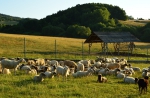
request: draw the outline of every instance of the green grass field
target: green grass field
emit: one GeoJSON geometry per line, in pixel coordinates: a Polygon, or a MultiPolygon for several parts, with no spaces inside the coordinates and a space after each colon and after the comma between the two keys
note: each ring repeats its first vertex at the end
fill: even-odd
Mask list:
{"type": "MultiPolygon", "coordinates": [[[[42,82],[40,83],[36,83],[32,80],[34,76],[30,75],[26,75],[22,72],[21,71],[17,71],[17,76],[12,73],[13,74],[9,75],[0,74],[1,79],[0,80],[0,98],[148,98],[150,95],[150,88],[148,85],[148,90],[147,94],[139,95],[138,88],[139,87],[135,84],[129,84],[123,83],[123,79],[117,79],[116,76],[105,76],[109,79],[107,83],[96,83],[97,77],[96,75],[80,78],[74,78],[71,76],[68,77],[67,81],[62,81],[62,77],[58,78],[59,77],[55,77],[52,79],[46,79],[42,82]]],[[[84,39],[63,38],[57,37],[50,37],[36,36],[22,35],[8,34],[0,33],[0,54],[1,58],[3,56],[11,58],[20,57],[24,57],[24,37],[25,39],[26,57],[29,58],[55,58],[55,54],[51,54],[56,51],[55,50],[55,45],[57,49],[57,51],[65,53],[67,53],[63,55],[59,54],[58,53],[56,58],[67,59],[95,59],[96,55],[90,56],[84,56],[84,58],[82,58],[82,56],[66,54],[69,52],[76,52],[82,54],[82,51],[88,53],[88,44],[81,44],[86,40],[84,39]]],[[[136,52],[139,53],[146,53],[147,47],[150,47],[150,43],[136,43],[136,52]]],[[[92,53],[101,51],[101,48],[100,43],[97,43],[92,45],[91,51],[92,53]]],[[[131,62],[132,66],[140,67],[141,69],[150,66],[150,64],[148,63],[132,63],[131,62]]],[[[141,77],[141,72],[139,72],[132,76],[135,77],[141,77]]],[[[143,59],[143,57],[138,57],[138,59],[135,55],[133,58],[139,60],[143,59]]],[[[110,50],[111,50],[113,46],[113,44],[109,44],[110,50]]],[[[121,57],[123,56],[119,56],[119,58],[121,57]]]]}
{"type": "MultiPolygon", "coordinates": [[[[63,82],[62,77],[55,77],[51,79],[46,79],[42,82],[38,83],[33,81],[33,75],[27,75],[20,71],[17,71],[17,75],[14,75],[13,71],[11,75],[8,75],[0,74],[1,79],[0,80],[0,98],[47,98],[148,98],[149,95],[150,97],[150,88],[148,85],[148,92],[145,94],[140,95],[138,91],[138,85],[136,84],[128,84],[123,82],[123,79],[119,79],[115,77],[117,76],[106,76],[108,80],[108,82],[106,83],[97,83],[97,76],[95,75],[87,77],[78,78],[74,78],[71,76],[69,76],[65,82],[64,80],[63,82]]],[[[141,68],[141,69],[149,66],[149,64],[138,63],[132,63],[132,66],[137,66],[141,68]]],[[[141,72],[136,72],[134,76],[133,74],[133,77],[137,77],[141,78],[141,72]]]]}

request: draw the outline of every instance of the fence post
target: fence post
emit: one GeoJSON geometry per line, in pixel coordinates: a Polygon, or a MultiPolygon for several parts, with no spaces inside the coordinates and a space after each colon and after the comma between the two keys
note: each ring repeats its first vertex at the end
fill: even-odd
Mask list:
{"type": "Polygon", "coordinates": [[[26,41],[25,43],[26,39],[24,37],[24,58],[26,58],[26,41]]]}
{"type": "Polygon", "coordinates": [[[148,60],[148,47],[147,49],[147,62],[148,60]]]}
{"type": "Polygon", "coordinates": [[[83,41],[82,43],[82,61],[83,59],[83,41]]]}
{"type": "Polygon", "coordinates": [[[56,39],[55,42],[55,60],[56,58],[56,51],[57,53],[56,48],[56,39]]]}

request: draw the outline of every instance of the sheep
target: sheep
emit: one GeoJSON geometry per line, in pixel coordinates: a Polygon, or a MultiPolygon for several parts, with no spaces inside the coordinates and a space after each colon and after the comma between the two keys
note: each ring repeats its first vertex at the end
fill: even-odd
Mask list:
{"type": "Polygon", "coordinates": [[[100,73],[98,76],[97,82],[102,83],[107,82],[107,78],[102,76],[100,73]]]}
{"type": "Polygon", "coordinates": [[[86,71],[77,71],[77,72],[72,74],[72,75],[74,78],[81,77],[85,77],[90,75],[95,72],[92,70],[94,69],[89,68],[91,69],[89,69],[86,71]]]}
{"type": "Polygon", "coordinates": [[[91,66],[95,66],[96,68],[100,68],[102,64],[99,60],[98,62],[96,62],[91,66]]]}
{"type": "Polygon", "coordinates": [[[111,69],[120,68],[121,67],[119,63],[106,63],[106,68],[111,69]]]}
{"type": "Polygon", "coordinates": [[[146,71],[142,72],[142,77],[148,76],[149,78],[150,76],[150,72],[147,71],[149,70],[144,70],[146,71]]]}
{"type": "Polygon", "coordinates": [[[43,73],[45,74],[47,78],[54,78],[54,75],[56,75],[56,72],[55,71],[49,72],[51,71],[47,71],[43,73]]]}
{"type": "Polygon", "coordinates": [[[10,70],[6,68],[4,68],[4,70],[2,74],[11,74],[10,70]]]}
{"type": "Polygon", "coordinates": [[[119,71],[117,73],[117,78],[125,78],[126,75],[123,73],[119,71]]]}
{"type": "Polygon", "coordinates": [[[50,60],[52,61],[48,60],[46,62],[47,65],[53,66],[56,65],[54,66],[59,66],[59,64],[57,60],[50,60]]]}
{"type": "Polygon", "coordinates": [[[22,63],[27,62],[23,59],[21,59],[17,61],[15,60],[3,59],[1,62],[2,70],[2,74],[4,69],[5,68],[10,69],[14,69],[14,73],[16,74],[16,70],[20,62],[21,63],[24,62],[22,63]]]}
{"type": "Polygon", "coordinates": [[[80,63],[78,63],[77,66],[77,71],[84,71],[84,64],[80,63]]]}
{"type": "Polygon", "coordinates": [[[58,66],[56,69],[56,74],[57,76],[62,75],[63,77],[63,81],[64,79],[67,80],[67,76],[69,75],[69,67],[65,65],[64,67],[62,66],[58,66]]]}
{"type": "Polygon", "coordinates": [[[27,65],[35,65],[35,61],[33,60],[27,60],[27,65]]]}
{"type": "Polygon", "coordinates": [[[106,75],[107,71],[109,71],[109,69],[107,68],[102,68],[102,66],[98,72],[98,74],[106,75]]]}
{"type": "Polygon", "coordinates": [[[36,66],[32,65],[31,68],[32,69],[34,69],[38,72],[36,73],[44,72],[48,70],[48,66],[41,67],[40,65],[41,68],[38,67],[40,66],[36,66]]]}
{"type": "Polygon", "coordinates": [[[141,72],[141,69],[138,67],[134,67],[130,65],[132,64],[128,64],[129,68],[132,68],[134,71],[141,72]]]}
{"type": "Polygon", "coordinates": [[[25,70],[26,72],[25,71],[26,74],[37,75],[38,74],[36,70],[37,69],[29,69],[25,70]]]}
{"type": "Polygon", "coordinates": [[[64,66],[65,65],[69,67],[70,68],[75,68],[76,71],[77,67],[77,64],[73,61],[69,60],[65,60],[65,62],[64,60],[62,65],[64,66]]]}
{"type": "Polygon", "coordinates": [[[148,79],[150,78],[147,76],[146,76],[143,78],[138,80],[138,85],[140,94],[142,94],[143,89],[145,94],[147,91],[147,87],[149,83],[148,79]]]}
{"type": "Polygon", "coordinates": [[[35,65],[38,66],[45,66],[45,60],[41,58],[37,58],[39,59],[35,59],[35,65]]]}
{"type": "Polygon", "coordinates": [[[42,82],[46,76],[43,72],[41,73],[39,74],[41,75],[37,75],[33,77],[33,80],[36,82],[42,82]]]}
{"type": "Polygon", "coordinates": [[[122,80],[126,83],[130,83],[128,84],[132,83],[130,84],[136,84],[138,82],[138,78],[130,77],[131,76],[127,76],[122,80]]]}

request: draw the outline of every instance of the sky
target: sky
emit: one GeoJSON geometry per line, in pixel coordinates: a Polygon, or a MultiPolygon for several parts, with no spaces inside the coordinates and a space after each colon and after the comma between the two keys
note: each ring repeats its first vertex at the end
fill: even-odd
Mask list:
{"type": "Polygon", "coordinates": [[[49,15],[56,13],[61,10],[65,10],[72,7],[76,6],[78,4],[94,3],[97,3],[110,4],[114,6],[118,6],[124,10],[128,16],[131,16],[135,18],[133,19],[141,18],[146,19],[150,19],[150,0],[0,0],[0,13],[3,14],[24,18],[33,18],[40,19],[44,18],[49,15]]]}

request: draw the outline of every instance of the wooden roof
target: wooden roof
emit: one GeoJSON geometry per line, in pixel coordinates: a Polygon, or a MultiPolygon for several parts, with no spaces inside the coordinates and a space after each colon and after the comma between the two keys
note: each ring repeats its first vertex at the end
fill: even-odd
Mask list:
{"type": "Polygon", "coordinates": [[[139,42],[141,41],[129,32],[92,32],[90,36],[86,39],[84,43],[99,43],[97,42],[101,43],[99,42],[112,43],[127,42],[139,42]]]}

